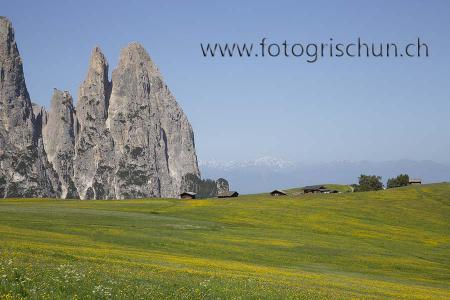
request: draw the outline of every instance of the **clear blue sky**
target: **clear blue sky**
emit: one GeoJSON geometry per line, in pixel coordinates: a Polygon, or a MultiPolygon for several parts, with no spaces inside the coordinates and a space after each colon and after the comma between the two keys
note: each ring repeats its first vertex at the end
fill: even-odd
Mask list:
{"type": "Polygon", "coordinates": [[[121,48],[134,40],[142,43],[161,70],[170,88],[187,114],[194,128],[199,160],[244,160],[268,155],[297,161],[314,162],[341,160],[356,160],[427,159],[446,162],[450,161],[450,1],[269,1],[123,1],[92,1],[3,1],[0,14],[10,18],[16,30],[16,38],[23,59],[27,84],[33,101],[48,107],[53,87],[69,90],[76,100],[79,85],[85,77],[91,49],[97,44],[103,49],[112,69],[116,66],[121,48]],[[203,58],[200,48],[200,42],[258,42],[263,36],[272,41],[326,42],[330,38],[349,43],[360,37],[368,41],[407,43],[420,37],[430,47],[430,57],[424,59],[324,58],[313,64],[305,63],[304,59],[286,58],[203,58]]]}

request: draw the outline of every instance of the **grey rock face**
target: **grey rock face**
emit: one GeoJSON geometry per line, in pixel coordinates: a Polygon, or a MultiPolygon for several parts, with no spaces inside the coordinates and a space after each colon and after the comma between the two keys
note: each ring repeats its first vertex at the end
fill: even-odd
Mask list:
{"type": "Polygon", "coordinates": [[[0,197],[57,197],[60,191],[59,182],[56,174],[47,160],[39,130],[34,116],[33,109],[25,83],[22,62],[15,40],[13,27],[7,18],[0,17],[0,197]]]}
{"type": "Polygon", "coordinates": [[[167,188],[172,186],[172,179],[169,174],[167,139],[164,130],[161,126],[159,109],[155,98],[151,94],[153,77],[156,69],[143,49],[135,44],[133,44],[122,50],[118,67],[113,73],[112,80],[113,84],[108,115],[107,126],[110,130],[115,143],[115,154],[118,165],[114,186],[118,198],[130,198],[141,197],[145,195],[171,197],[174,193],[167,188]]]}
{"type": "Polygon", "coordinates": [[[14,31],[11,24],[8,19],[1,17],[0,20],[0,97],[1,101],[0,108],[1,124],[2,128],[7,131],[10,138],[13,139],[14,145],[20,149],[28,147],[33,141],[33,112],[31,103],[25,83],[22,62],[15,40],[14,31]]]}
{"type": "Polygon", "coordinates": [[[145,50],[141,45],[134,43],[122,50],[118,68],[113,72],[112,83],[112,89],[107,124],[115,143],[115,153],[119,167],[115,181],[116,197],[141,197],[143,193],[148,195],[166,197],[176,197],[182,189],[182,179],[184,175],[190,173],[199,176],[192,129],[185,115],[164,83],[161,75],[145,50]]]}
{"type": "Polygon", "coordinates": [[[79,123],[79,130],[75,145],[74,171],[75,184],[82,199],[117,199],[151,197],[176,197],[182,189],[182,177],[189,172],[199,176],[192,129],[186,117],[165,85],[159,72],[142,46],[138,44],[133,44],[122,50],[118,67],[113,73],[112,82],[108,81],[108,63],[98,47],[93,50],[87,77],[81,86],[76,110],[79,123]]]}
{"type": "Polygon", "coordinates": [[[74,173],[73,168],[74,148],[76,132],[78,127],[71,95],[67,92],[63,92],[56,89],[55,88],[51,103],[51,109],[46,118],[42,121],[42,134],[44,145],[47,155],[48,161],[52,164],[54,169],[58,175],[61,186],[61,198],[78,198],[78,193],[73,180],[74,173]]]}
{"type": "Polygon", "coordinates": [[[97,46],[92,52],[87,77],[80,87],[79,92],[79,97],[77,105],[77,114],[79,125],[79,130],[75,145],[74,174],[74,179],[80,195],[81,199],[111,199],[115,197],[113,187],[113,183],[116,161],[114,153],[114,142],[109,131],[106,126],[111,85],[108,79],[108,64],[100,49],[97,46]]]}
{"type": "Polygon", "coordinates": [[[36,105],[32,105],[25,85],[21,61],[10,22],[4,18],[0,18],[0,159],[0,196],[56,197],[90,199],[117,199],[151,197],[175,197],[186,188],[186,174],[200,179],[192,128],[182,110],[165,84],[161,75],[142,45],[134,43],[122,50],[118,67],[113,73],[112,81],[108,81],[108,63],[98,47],[93,49],[87,75],[79,90],[79,98],[75,108],[70,93],[54,90],[50,112],[36,105]]]}
{"type": "Polygon", "coordinates": [[[216,180],[217,193],[219,194],[221,193],[228,192],[229,190],[229,184],[227,180],[223,178],[220,178],[216,180]]]}

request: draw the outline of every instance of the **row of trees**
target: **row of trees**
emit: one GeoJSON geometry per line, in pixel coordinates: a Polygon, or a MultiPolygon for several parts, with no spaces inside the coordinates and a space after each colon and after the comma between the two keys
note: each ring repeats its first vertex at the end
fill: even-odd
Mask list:
{"type": "MultiPolygon", "coordinates": [[[[381,176],[373,175],[366,175],[360,174],[362,175],[358,178],[359,184],[352,185],[355,192],[375,191],[383,189],[384,185],[383,185],[381,176]]],[[[389,178],[387,182],[387,188],[393,188],[405,186],[409,185],[409,176],[406,174],[401,174],[394,178],[389,178]]]]}
{"type": "Polygon", "coordinates": [[[208,179],[202,179],[195,174],[189,174],[184,175],[182,184],[187,191],[195,192],[197,194],[197,198],[208,198],[217,196],[219,192],[228,191],[229,189],[229,184],[226,179],[220,178],[216,180],[208,179]]]}
{"type": "Polygon", "coordinates": [[[406,174],[401,174],[395,178],[392,178],[388,179],[387,184],[387,188],[393,188],[405,186],[409,185],[409,176],[406,174]]]}

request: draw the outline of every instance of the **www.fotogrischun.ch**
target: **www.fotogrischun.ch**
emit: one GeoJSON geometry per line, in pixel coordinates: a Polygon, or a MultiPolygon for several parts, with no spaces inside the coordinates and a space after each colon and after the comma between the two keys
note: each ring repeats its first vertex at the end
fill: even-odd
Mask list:
{"type": "Polygon", "coordinates": [[[407,43],[385,42],[367,42],[360,38],[353,42],[346,43],[340,42],[336,42],[331,37],[327,43],[322,42],[318,43],[304,43],[296,42],[292,43],[285,40],[281,42],[272,42],[267,38],[263,38],[257,43],[200,43],[201,49],[203,57],[217,58],[234,57],[248,58],[255,57],[284,57],[305,58],[305,62],[312,63],[316,62],[321,58],[327,57],[332,58],[350,57],[351,58],[418,58],[429,57],[429,46],[418,37],[416,41],[407,43]]]}

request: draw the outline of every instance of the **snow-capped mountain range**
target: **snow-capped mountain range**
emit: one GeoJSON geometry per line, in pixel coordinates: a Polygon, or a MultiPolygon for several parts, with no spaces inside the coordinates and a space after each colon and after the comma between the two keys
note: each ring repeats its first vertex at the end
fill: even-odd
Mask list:
{"type": "Polygon", "coordinates": [[[289,188],[315,184],[335,183],[340,184],[347,184],[356,183],[359,175],[364,174],[382,176],[383,182],[402,173],[407,173],[413,178],[421,178],[424,183],[450,181],[450,163],[440,163],[432,161],[397,160],[376,162],[368,161],[340,161],[317,163],[296,162],[274,157],[262,157],[254,160],[236,161],[224,161],[214,160],[199,162],[202,178],[226,178],[230,183],[232,189],[244,193],[251,193],[266,192],[276,188],[289,188]]]}
{"type": "Polygon", "coordinates": [[[294,162],[286,160],[281,158],[277,158],[268,156],[263,157],[252,160],[236,161],[237,160],[225,161],[214,160],[204,161],[200,161],[199,164],[200,167],[211,168],[215,168],[224,170],[228,170],[247,167],[268,167],[276,169],[280,169],[292,167],[296,165],[294,162]]]}

